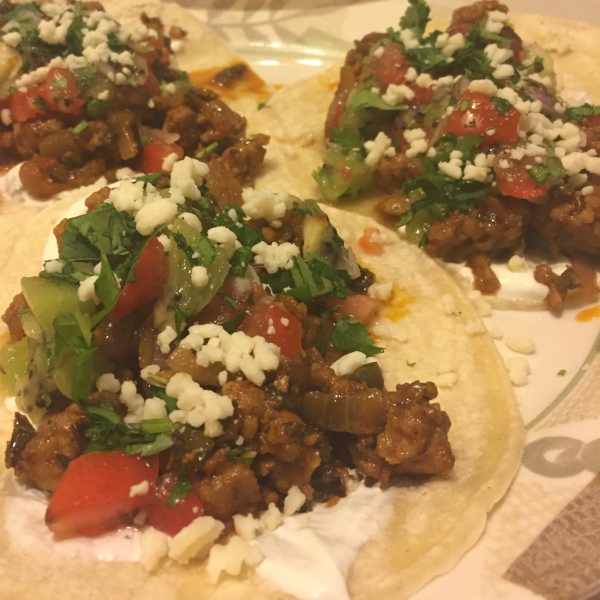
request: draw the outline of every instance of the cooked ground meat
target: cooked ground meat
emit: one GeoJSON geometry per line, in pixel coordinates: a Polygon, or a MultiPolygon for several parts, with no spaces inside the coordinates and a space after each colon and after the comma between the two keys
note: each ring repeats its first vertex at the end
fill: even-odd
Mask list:
{"type": "Polygon", "coordinates": [[[15,343],[25,337],[25,335],[19,316],[20,311],[28,308],[27,302],[23,294],[22,293],[15,295],[15,296],[3,315],[1,319],[5,322],[9,329],[11,343],[15,343]]]}
{"type": "Polygon", "coordinates": [[[500,288],[500,281],[494,272],[491,267],[491,262],[489,256],[482,254],[477,254],[469,258],[467,264],[473,272],[474,284],[475,289],[487,294],[495,294],[500,288]]]}
{"type": "Polygon", "coordinates": [[[255,474],[249,466],[241,462],[235,462],[227,459],[225,450],[219,450],[204,463],[203,471],[204,475],[194,482],[194,490],[198,495],[203,504],[205,513],[226,522],[236,514],[246,514],[252,510],[254,504],[260,501],[260,489],[255,474]]]}
{"type": "Polygon", "coordinates": [[[495,0],[482,0],[473,4],[456,9],[452,15],[451,26],[465,25],[471,25],[479,21],[487,19],[488,13],[492,11],[500,11],[508,14],[508,7],[495,0]]]}
{"type": "Polygon", "coordinates": [[[547,243],[550,251],[554,253],[580,251],[594,255],[600,254],[600,186],[596,183],[593,193],[584,196],[579,191],[566,196],[561,190],[552,196],[549,202],[534,206],[532,213],[532,227],[547,243]]]}
{"type": "Polygon", "coordinates": [[[24,474],[29,477],[40,489],[51,492],[55,491],[70,461],[79,456],[85,447],[86,443],[81,433],[86,421],[85,415],[77,405],[71,403],[66,410],[44,419],[33,436],[26,444],[18,456],[9,454],[11,447],[10,442],[7,451],[6,460],[12,462],[16,475],[24,474]]]}
{"type": "Polygon", "coordinates": [[[547,286],[549,290],[548,294],[545,299],[546,304],[552,311],[561,311],[565,300],[569,292],[580,286],[579,280],[573,268],[569,266],[565,269],[561,275],[555,274],[550,266],[546,264],[541,264],[536,266],[534,273],[534,278],[537,282],[547,286]]]}
{"type": "Polygon", "coordinates": [[[502,200],[490,196],[482,200],[477,207],[466,213],[460,212],[456,210],[446,217],[433,223],[428,233],[429,242],[425,248],[431,256],[445,259],[451,262],[461,262],[478,253],[493,253],[502,250],[511,250],[519,246],[529,214],[529,204],[521,200],[506,198],[502,200]]]}

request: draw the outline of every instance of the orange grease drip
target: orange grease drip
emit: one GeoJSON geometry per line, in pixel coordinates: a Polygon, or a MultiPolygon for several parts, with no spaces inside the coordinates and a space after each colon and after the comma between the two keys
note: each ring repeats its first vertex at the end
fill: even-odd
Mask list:
{"type": "Polygon", "coordinates": [[[392,297],[384,303],[385,308],[383,311],[383,316],[395,322],[400,320],[410,314],[410,307],[416,300],[405,291],[401,286],[394,284],[392,288],[392,297]]]}
{"type": "Polygon", "coordinates": [[[596,318],[600,318],[600,305],[596,306],[580,311],[576,316],[576,321],[584,323],[589,322],[596,318]]]}
{"type": "MultiPolygon", "coordinates": [[[[252,95],[256,97],[258,101],[267,101],[271,94],[265,81],[261,78],[248,66],[247,70],[242,76],[231,83],[231,85],[221,85],[217,84],[212,81],[215,75],[227,67],[220,67],[195,71],[188,74],[191,82],[194,86],[209,89],[217,93],[225,100],[238,100],[242,97],[248,95],[252,95]]],[[[231,66],[238,63],[232,63],[231,66]]]]}

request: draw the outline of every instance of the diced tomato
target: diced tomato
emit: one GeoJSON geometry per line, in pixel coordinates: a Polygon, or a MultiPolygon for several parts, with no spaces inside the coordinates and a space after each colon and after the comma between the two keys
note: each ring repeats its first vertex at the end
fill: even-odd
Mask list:
{"type": "Polygon", "coordinates": [[[159,297],[163,291],[167,278],[167,259],[164,253],[164,248],[157,238],[152,238],[142,252],[134,268],[135,282],[126,282],[120,293],[115,305],[108,315],[108,320],[114,324],[137,308],[159,297]]]}
{"type": "Polygon", "coordinates": [[[151,96],[155,96],[160,95],[161,91],[160,84],[157,78],[152,71],[150,71],[146,80],[142,86],[140,86],[140,89],[151,96]]]}
{"type": "Polygon", "coordinates": [[[168,502],[178,477],[173,474],[168,473],[159,480],[154,498],[150,507],[148,524],[156,529],[165,533],[171,536],[175,536],[179,532],[197,518],[204,515],[204,511],[202,503],[196,494],[192,491],[188,494],[186,498],[180,498],[173,507],[168,507],[168,502]]]}
{"type": "Polygon", "coordinates": [[[533,157],[525,157],[518,161],[512,159],[507,155],[500,155],[494,160],[494,165],[496,188],[502,195],[533,201],[546,194],[552,184],[546,185],[539,185],[530,175],[527,166],[536,165],[535,161],[533,157]],[[507,169],[500,167],[500,162],[507,161],[509,165],[507,169]]]}
{"type": "Polygon", "coordinates": [[[364,230],[363,235],[358,239],[358,244],[361,249],[368,254],[378,255],[383,252],[383,246],[382,242],[377,240],[377,236],[380,236],[380,232],[378,228],[374,227],[369,227],[364,230]]]}
{"type": "Polygon", "coordinates": [[[146,173],[168,173],[163,167],[163,162],[169,155],[173,153],[177,154],[178,160],[183,159],[184,152],[182,147],[175,143],[170,144],[159,140],[151,140],[144,145],[142,159],[142,170],[146,173]]]}
{"type": "Polygon", "coordinates": [[[347,167],[338,167],[337,170],[342,178],[343,180],[347,182],[352,180],[354,176],[354,174],[351,168],[347,167]]]}
{"type": "Polygon", "coordinates": [[[80,114],[85,101],[78,97],[80,90],[75,78],[73,74],[64,69],[54,67],[49,70],[45,83],[40,88],[43,99],[51,110],[74,115],[80,114]]]}
{"type": "Polygon", "coordinates": [[[143,458],[138,455],[125,455],[120,450],[107,453],[94,452],[80,456],[69,464],[54,495],[50,499],[45,518],[48,526],[58,539],[80,536],[92,537],[100,535],[124,526],[141,510],[146,510],[153,498],[159,463],[157,457],[143,458]],[[149,490],[147,494],[130,495],[131,487],[148,480],[149,490]]]}
{"type": "Polygon", "coordinates": [[[338,305],[338,311],[341,315],[354,317],[359,320],[365,325],[368,325],[371,320],[378,314],[380,307],[379,302],[367,295],[358,294],[342,299],[329,299],[325,302],[326,306],[338,305]]]}
{"type": "Polygon", "coordinates": [[[413,83],[408,86],[415,94],[414,98],[409,101],[405,99],[404,103],[413,105],[422,104],[428,104],[432,101],[434,89],[433,86],[425,87],[421,87],[413,83]]]}
{"type": "Polygon", "coordinates": [[[10,109],[13,120],[21,123],[47,114],[45,107],[45,103],[42,98],[41,90],[41,86],[36,86],[29,89],[25,92],[17,92],[10,96],[11,102],[10,109]]]}
{"type": "Polygon", "coordinates": [[[466,91],[459,99],[445,126],[444,133],[453,133],[458,136],[480,135],[484,136],[483,144],[488,146],[495,143],[508,144],[515,143],[518,139],[518,129],[520,117],[519,111],[512,107],[504,115],[499,113],[490,96],[478,92],[466,91]],[[463,103],[470,105],[464,111],[460,110],[463,103]]]}
{"type": "Polygon", "coordinates": [[[243,322],[241,328],[248,336],[262,336],[269,342],[273,343],[280,347],[282,353],[286,356],[293,356],[302,353],[302,327],[300,321],[293,316],[279,304],[275,302],[265,303],[261,302],[253,305],[248,315],[243,322]]]}
{"type": "MultiPolygon", "coordinates": [[[[164,39],[153,38],[151,37],[144,40],[144,43],[152,46],[155,48],[156,56],[155,60],[159,60],[161,62],[168,62],[169,58],[169,52],[165,45],[164,39]]],[[[149,62],[148,64],[153,64],[149,62]]]]}
{"type": "Polygon", "coordinates": [[[336,128],[340,118],[343,112],[344,105],[342,102],[334,100],[334,103],[330,109],[328,116],[328,130],[332,130],[336,128]]]}
{"type": "Polygon", "coordinates": [[[391,44],[386,46],[375,67],[375,73],[378,79],[383,85],[387,86],[391,84],[400,85],[404,83],[406,78],[406,74],[410,66],[406,61],[400,46],[396,44],[391,44]]]}
{"type": "Polygon", "coordinates": [[[596,127],[600,126],[600,114],[589,117],[587,119],[590,126],[595,127],[596,127]]]}

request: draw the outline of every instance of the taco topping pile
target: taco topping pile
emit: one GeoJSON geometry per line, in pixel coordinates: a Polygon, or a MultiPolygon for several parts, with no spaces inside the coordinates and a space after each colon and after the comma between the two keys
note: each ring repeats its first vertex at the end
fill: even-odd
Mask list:
{"type": "MultiPolygon", "coordinates": [[[[374,187],[387,193],[376,206],[382,216],[405,228],[409,240],[424,247],[429,254],[455,263],[467,260],[474,269],[479,290],[494,293],[500,283],[489,267],[489,256],[510,256],[528,246],[556,253],[598,255],[600,251],[600,107],[588,104],[570,108],[557,94],[556,77],[550,61],[539,48],[524,43],[508,24],[507,7],[494,0],[487,0],[456,10],[448,30],[425,33],[430,11],[423,0],[410,0],[410,7],[400,21],[400,29],[366,35],[347,56],[326,124],[327,146],[322,167],[314,174],[327,200],[357,195],[374,187]]],[[[568,291],[583,283],[575,264],[558,277],[545,264],[536,269],[535,278],[551,288],[547,301],[551,308],[559,309],[568,291]]]]}
{"type": "Polygon", "coordinates": [[[25,190],[36,198],[45,199],[64,191],[93,183],[104,174],[114,182],[118,168],[129,167],[137,172],[170,172],[175,161],[187,156],[201,156],[212,163],[218,161],[240,182],[251,181],[262,165],[268,137],[260,134],[251,139],[246,137],[246,120],[226,106],[213,91],[193,87],[186,74],[173,68],[170,63],[171,55],[185,43],[185,31],[172,26],[167,36],[160,20],[142,14],[140,23],[130,32],[109,16],[98,2],[76,2],[14,3],[3,0],[0,7],[0,165],[9,166],[25,160],[19,174],[25,190]]]}
{"type": "MultiPolygon", "coordinates": [[[[387,392],[377,357],[380,352],[366,327],[377,312],[378,302],[367,293],[375,278],[358,264],[316,202],[302,202],[284,192],[234,190],[226,197],[215,192],[208,165],[188,157],[175,163],[170,176],[155,174],[100,190],[87,199],[88,213],[61,222],[55,229],[59,258],[47,261],[39,276],[22,278],[22,288],[2,319],[9,325],[12,343],[0,349],[0,366],[5,384],[16,396],[19,409],[5,457],[7,467],[51,495],[45,521],[56,537],[93,536],[124,526],[149,526],[142,538],[142,561],[152,570],[164,554],[183,563],[226,537],[250,564],[258,559],[248,542],[258,529],[274,529],[286,514],[344,495],[356,479],[386,487],[401,475],[441,475],[452,469],[454,461],[447,436],[451,421],[433,400],[438,395],[434,383],[409,382],[387,392]]],[[[222,545],[211,551],[212,573],[218,578],[222,545]]]]}

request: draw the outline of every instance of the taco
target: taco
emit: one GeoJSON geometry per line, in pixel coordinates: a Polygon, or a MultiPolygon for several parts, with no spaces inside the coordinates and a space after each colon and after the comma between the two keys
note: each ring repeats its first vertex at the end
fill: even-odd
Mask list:
{"type": "Polygon", "coordinates": [[[272,147],[271,160],[278,160],[278,168],[265,176],[269,186],[271,177],[294,178],[285,156],[276,157],[274,153],[296,142],[294,113],[310,105],[312,121],[303,124],[317,142],[301,153],[303,164],[312,168],[318,187],[298,191],[340,203],[359,196],[378,218],[392,227],[401,227],[407,238],[432,256],[450,263],[466,263],[472,268],[472,285],[483,293],[497,294],[501,284],[489,260],[502,262],[508,278],[523,269],[544,293],[536,300],[523,299],[507,306],[524,308],[541,307],[544,296],[547,307],[558,312],[566,302],[577,303],[594,301],[598,292],[592,260],[597,258],[600,247],[596,212],[597,178],[600,171],[597,143],[600,107],[592,103],[599,97],[597,83],[581,75],[595,57],[594,42],[598,34],[594,27],[523,15],[510,24],[506,7],[498,2],[482,1],[455,11],[450,24],[440,30],[429,27],[429,9],[423,0],[414,0],[401,20],[399,29],[365,35],[348,54],[337,77],[335,69],[283,92],[268,103],[275,110],[256,115],[253,127],[285,132],[272,147]],[[522,257],[523,252],[544,252],[548,262],[563,256],[562,273],[555,273],[542,259],[533,270],[522,257]],[[577,80],[588,94],[570,89],[577,80]],[[319,127],[325,121],[325,139],[319,127]],[[547,43],[548,51],[535,43],[547,43]],[[577,28],[578,36],[568,35],[577,28]]]}
{"type": "MultiPolygon", "coordinates": [[[[217,36],[181,7],[157,2],[134,3],[108,2],[105,9],[98,3],[56,1],[42,4],[2,2],[0,9],[2,73],[0,109],[2,113],[0,167],[20,166],[5,178],[3,192],[9,201],[46,200],[59,196],[62,192],[93,184],[102,176],[110,182],[133,173],[169,172],[174,162],[184,156],[201,156],[210,162],[216,161],[240,183],[250,182],[262,166],[267,136],[246,137],[246,120],[227,105],[214,90],[230,88],[250,77],[249,70],[217,36]],[[216,73],[211,89],[195,87],[186,73],[211,68],[216,73]]],[[[256,94],[251,105],[258,105],[256,94]]]]}
{"type": "Polygon", "coordinates": [[[430,578],[451,568],[482,532],[487,513],[505,492],[520,462],[524,430],[501,359],[471,305],[454,282],[430,258],[386,230],[381,234],[379,254],[365,253],[356,241],[375,221],[280,193],[246,190],[227,204],[209,190],[206,164],[187,158],[175,164],[171,177],[131,180],[87,198],[88,212],[58,222],[55,204],[38,215],[31,225],[33,245],[21,265],[3,265],[0,277],[17,295],[5,315],[12,342],[0,349],[4,383],[16,394],[16,416],[4,412],[0,423],[8,441],[1,499],[6,544],[0,552],[4,597],[63,597],[65,583],[92,598],[142,598],[148,595],[169,598],[307,598],[310,582],[330,590],[331,598],[396,598],[410,594],[430,578]],[[166,552],[170,557],[153,576],[135,562],[96,562],[87,546],[54,540],[41,522],[42,513],[57,538],[98,535],[119,525],[149,526],[141,536],[142,562],[152,571],[166,552]],[[37,261],[46,235],[54,228],[56,246],[48,245],[42,272],[37,261]],[[23,491],[12,470],[27,484],[51,494],[48,507],[33,490],[23,491]],[[312,539],[302,568],[293,560],[307,548],[295,544],[312,539]],[[302,509],[315,511],[288,517],[278,530],[281,517],[302,509]],[[244,564],[259,566],[236,579],[244,564]],[[191,558],[208,554],[207,567],[191,558]]]}

